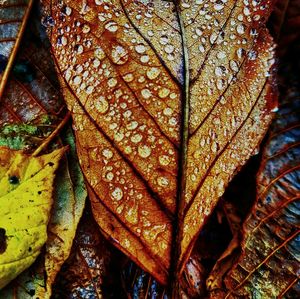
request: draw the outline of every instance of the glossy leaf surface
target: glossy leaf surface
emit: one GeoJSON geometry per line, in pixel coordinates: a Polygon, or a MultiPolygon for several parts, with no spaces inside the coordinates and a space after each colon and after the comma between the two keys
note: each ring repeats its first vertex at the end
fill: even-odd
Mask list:
{"type": "Polygon", "coordinates": [[[190,253],[199,231],[235,172],[251,155],[263,136],[271,118],[270,110],[274,107],[273,91],[268,78],[273,64],[273,44],[264,23],[270,12],[271,1],[264,1],[261,5],[240,1],[230,1],[226,4],[197,1],[87,1],[80,3],[74,1],[50,2],[44,1],[47,17],[54,20],[56,26],[49,27],[49,35],[66,102],[73,115],[79,159],[89,187],[94,215],[102,230],[111,237],[115,245],[122,250],[163,284],[167,282],[171,258],[171,249],[177,264],[176,271],[181,271],[190,253]],[[176,240],[171,238],[174,231],[177,236],[176,240]]]}

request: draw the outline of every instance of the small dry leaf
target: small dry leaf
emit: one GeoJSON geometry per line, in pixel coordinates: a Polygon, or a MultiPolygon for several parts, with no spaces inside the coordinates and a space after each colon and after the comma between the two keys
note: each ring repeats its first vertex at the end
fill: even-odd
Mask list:
{"type": "Polygon", "coordinates": [[[253,153],[262,138],[271,119],[270,111],[274,106],[273,91],[269,78],[273,62],[273,42],[264,26],[270,12],[272,1],[264,0],[258,5],[257,1],[204,2],[200,1],[134,1],[130,0],[114,1],[45,1],[46,14],[54,20],[55,26],[49,28],[49,35],[66,102],[73,115],[79,159],[89,187],[94,216],[103,231],[113,240],[114,244],[165,285],[168,279],[172,256],[175,275],[182,270],[198,234],[228,183],[236,171],[253,153]]]}

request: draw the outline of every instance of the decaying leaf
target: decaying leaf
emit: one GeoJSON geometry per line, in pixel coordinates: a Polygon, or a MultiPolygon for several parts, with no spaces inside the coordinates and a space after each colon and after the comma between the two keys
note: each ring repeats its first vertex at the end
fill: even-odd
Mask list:
{"type": "Polygon", "coordinates": [[[38,157],[29,156],[19,151],[13,151],[7,148],[0,148],[0,200],[1,204],[0,211],[0,249],[0,288],[2,288],[19,274],[33,263],[47,239],[47,225],[49,220],[51,207],[53,201],[52,197],[54,177],[54,173],[58,166],[65,149],[56,150],[49,154],[38,157]]]}
{"type": "Polygon", "coordinates": [[[171,274],[175,275],[182,270],[198,234],[230,179],[252,154],[262,138],[271,119],[271,111],[275,104],[273,91],[269,77],[273,62],[273,42],[264,25],[271,11],[272,1],[231,1],[225,2],[181,1],[135,1],[131,0],[113,1],[45,1],[46,17],[53,19],[56,26],[49,26],[49,35],[66,102],[73,115],[79,159],[89,187],[94,216],[103,231],[124,252],[162,283],[167,283],[172,258],[171,274]]]}
{"type": "Polygon", "coordinates": [[[120,277],[120,268],[121,264],[120,253],[116,255],[100,232],[96,222],[93,218],[89,205],[88,205],[80,221],[74,242],[71,255],[62,268],[54,286],[53,298],[61,299],[62,298],[93,298],[97,299],[102,298],[125,298],[121,288],[120,277]]]}
{"type": "MultiPolygon", "coordinates": [[[[300,131],[299,127],[300,119],[299,115],[300,97],[299,63],[290,60],[288,65],[281,70],[283,81],[281,100],[277,116],[274,121],[264,150],[261,168],[257,178],[258,194],[257,201],[244,226],[245,238],[242,244],[243,252],[234,268],[229,273],[225,281],[228,292],[219,298],[299,298],[299,255],[300,211],[299,207],[300,185],[300,148],[299,141],[300,131]],[[294,288],[296,292],[289,297],[288,292],[294,288]]],[[[288,54],[292,57],[298,57],[288,54]]]]}
{"type": "MultiPolygon", "coordinates": [[[[46,140],[52,140],[51,136],[67,118],[61,121],[60,117],[64,107],[61,97],[54,67],[49,51],[49,43],[44,29],[40,23],[40,15],[37,7],[33,7],[33,17],[30,18],[22,45],[23,51],[18,55],[17,60],[7,84],[0,106],[0,124],[11,123],[0,129],[0,145],[5,145],[15,149],[22,149],[31,153],[42,143],[46,140]]],[[[36,263],[0,292],[0,298],[31,298],[32,294],[45,299],[51,297],[51,286],[62,265],[70,253],[77,226],[83,211],[87,194],[83,178],[78,161],[75,148],[74,137],[70,128],[66,128],[56,142],[50,143],[49,148],[55,148],[68,145],[69,150],[62,160],[54,184],[52,213],[48,226],[48,237],[43,255],[36,263]]]]}
{"type": "MultiPolygon", "coordinates": [[[[37,125],[43,123],[38,117],[46,114],[53,118],[57,118],[61,117],[61,112],[63,112],[64,104],[61,96],[53,62],[50,53],[50,46],[45,34],[45,28],[41,27],[38,8],[34,5],[32,16],[27,25],[21,44],[21,51],[18,51],[14,66],[11,72],[1,99],[0,110],[0,125],[11,123],[24,123],[36,121],[37,125]]],[[[0,52],[2,48],[2,44],[0,42],[0,52]]],[[[1,74],[5,69],[0,69],[1,74]]],[[[53,125],[57,122],[51,122],[53,125]]]]}
{"type": "Polygon", "coordinates": [[[0,4],[0,99],[2,98],[3,92],[5,87],[16,56],[19,45],[20,45],[22,36],[25,30],[25,27],[33,4],[33,0],[8,0],[6,1],[1,1],[0,4]]]}

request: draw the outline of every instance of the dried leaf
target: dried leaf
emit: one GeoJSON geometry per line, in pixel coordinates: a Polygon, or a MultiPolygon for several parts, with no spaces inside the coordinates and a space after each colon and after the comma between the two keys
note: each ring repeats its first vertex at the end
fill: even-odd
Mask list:
{"type": "Polygon", "coordinates": [[[102,229],[114,244],[162,283],[167,284],[171,261],[173,257],[171,273],[175,275],[182,270],[198,234],[235,171],[245,163],[261,140],[271,119],[270,109],[274,108],[273,90],[268,78],[273,62],[273,42],[265,28],[265,21],[270,12],[271,1],[264,1],[257,6],[255,2],[229,1],[225,4],[197,1],[81,1],[45,1],[47,17],[54,20],[55,26],[49,26],[49,34],[65,98],[73,116],[79,159],[89,187],[94,216],[102,229]],[[178,236],[172,240],[172,234],[178,236]]]}
{"type": "MultiPolygon", "coordinates": [[[[234,268],[229,273],[225,281],[228,291],[225,298],[281,298],[285,297],[290,289],[294,287],[298,288],[298,294],[294,294],[291,298],[299,298],[299,268],[299,230],[300,165],[300,148],[299,143],[300,129],[299,125],[300,119],[299,115],[300,99],[299,62],[292,60],[287,67],[281,70],[281,75],[285,84],[281,87],[282,91],[282,97],[277,116],[273,123],[263,154],[263,158],[260,171],[257,178],[258,192],[257,201],[244,225],[245,238],[242,244],[243,252],[234,268]],[[294,70],[292,65],[296,65],[294,70]]],[[[289,54],[286,56],[297,57],[289,54]]]]}
{"type": "Polygon", "coordinates": [[[56,150],[49,154],[38,157],[33,157],[18,151],[13,151],[7,148],[0,148],[0,199],[1,203],[0,216],[0,243],[0,289],[2,288],[33,263],[47,239],[47,226],[53,201],[52,197],[54,177],[54,173],[63,154],[65,149],[56,150]]]}
{"type": "Polygon", "coordinates": [[[0,99],[2,98],[3,92],[5,87],[16,56],[17,51],[21,41],[22,36],[24,32],[27,21],[33,4],[33,0],[8,0],[6,1],[1,1],[0,4],[0,99]]]}
{"type": "Polygon", "coordinates": [[[120,285],[120,272],[118,268],[120,265],[120,260],[119,256],[114,256],[103,236],[101,235],[98,227],[93,218],[89,207],[87,207],[79,224],[74,242],[71,256],[64,265],[58,277],[54,286],[54,298],[115,298],[123,298],[120,285]],[[115,265],[112,264],[115,257],[115,265]]]}
{"type": "MultiPolygon", "coordinates": [[[[64,104],[61,96],[54,66],[50,53],[50,47],[49,42],[46,37],[45,30],[40,23],[40,16],[38,7],[33,6],[33,14],[28,23],[24,37],[21,43],[21,50],[18,54],[13,68],[1,99],[0,110],[0,125],[11,123],[20,123],[36,121],[37,125],[45,122],[38,118],[46,114],[51,116],[53,121],[54,117],[60,117],[61,112],[64,108],[64,104]]],[[[52,121],[52,124],[57,123],[52,121]]]]}
{"type": "Polygon", "coordinates": [[[240,253],[239,248],[240,250],[241,234],[241,219],[238,214],[233,204],[228,201],[221,201],[225,216],[231,229],[232,237],[231,241],[226,249],[219,258],[215,264],[207,280],[207,288],[210,292],[215,289],[221,289],[222,287],[223,279],[225,275],[232,267],[237,258],[240,253]]]}

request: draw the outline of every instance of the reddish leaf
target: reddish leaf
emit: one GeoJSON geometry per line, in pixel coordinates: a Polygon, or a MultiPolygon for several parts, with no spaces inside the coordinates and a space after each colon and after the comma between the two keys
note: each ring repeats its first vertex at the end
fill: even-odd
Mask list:
{"type": "Polygon", "coordinates": [[[166,284],[173,257],[171,274],[175,275],[182,270],[199,232],[233,175],[251,155],[263,136],[271,118],[270,110],[274,107],[273,91],[268,78],[273,60],[273,44],[264,24],[270,12],[271,1],[255,2],[231,1],[224,3],[177,1],[90,1],[79,3],[75,1],[46,1],[47,13],[55,20],[56,26],[48,28],[58,70],[61,76],[61,83],[68,107],[72,111],[80,161],[89,186],[94,216],[104,232],[117,246],[162,283],[166,284]]]}
{"type": "MultiPolygon", "coordinates": [[[[225,283],[229,291],[222,297],[229,298],[253,297],[266,298],[283,298],[292,287],[298,288],[298,295],[293,294],[292,298],[299,298],[299,288],[297,284],[299,277],[299,231],[300,224],[299,220],[300,176],[300,146],[299,142],[300,130],[300,119],[299,115],[300,99],[299,62],[292,60],[281,72],[284,83],[282,90],[282,98],[278,113],[273,125],[263,153],[263,158],[261,168],[257,178],[258,194],[256,203],[244,226],[245,234],[243,245],[243,252],[234,268],[228,274],[225,283]],[[297,65],[293,70],[293,64],[297,65]]],[[[295,57],[291,52],[288,56],[295,57]]]]}
{"type": "Polygon", "coordinates": [[[269,26],[275,39],[278,44],[278,53],[282,58],[291,45],[300,38],[300,2],[297,0],[277,0],[269,22],[269,26]]]}

